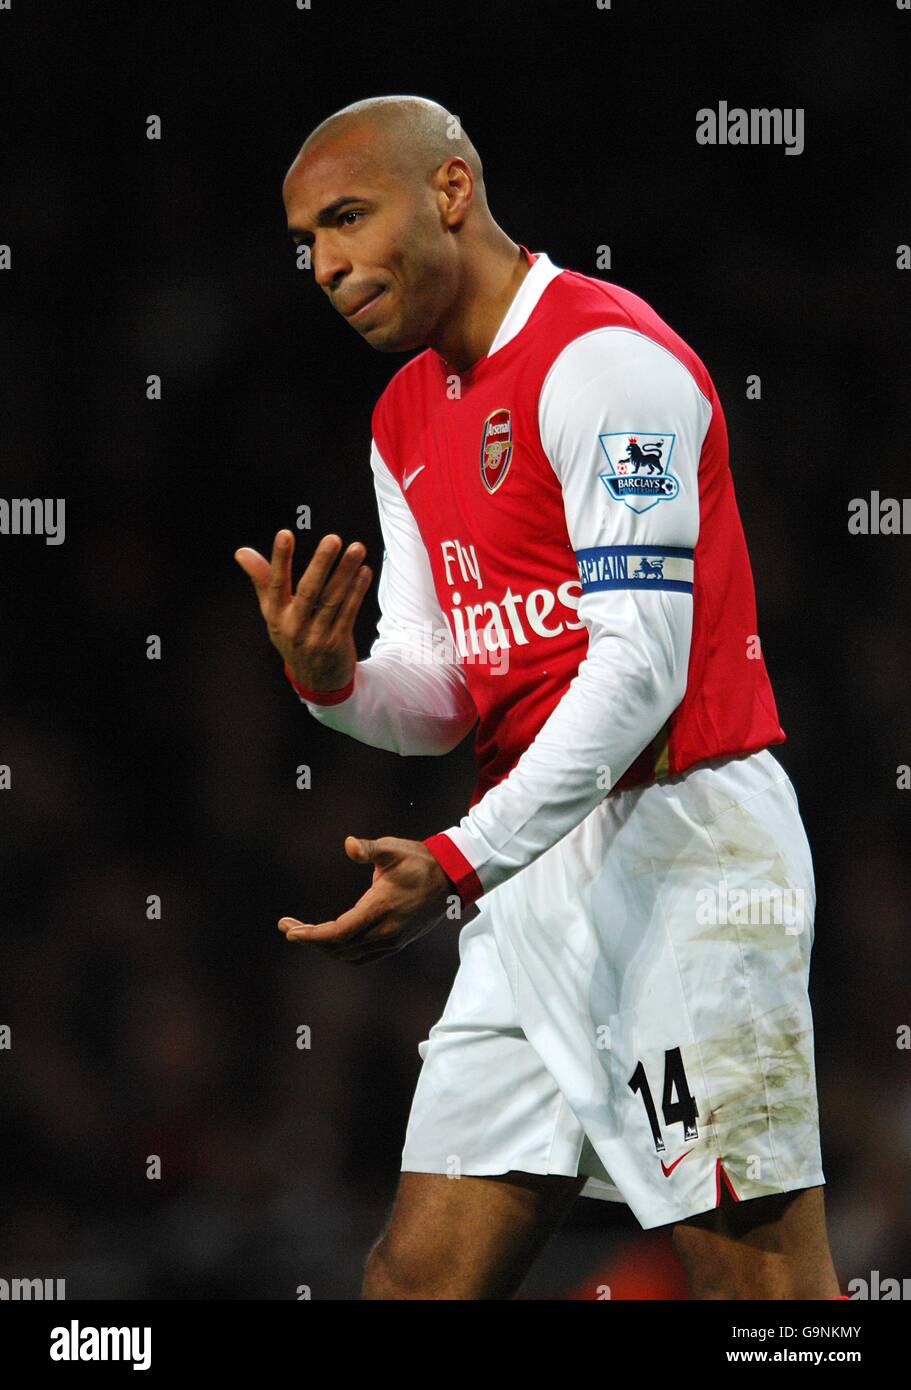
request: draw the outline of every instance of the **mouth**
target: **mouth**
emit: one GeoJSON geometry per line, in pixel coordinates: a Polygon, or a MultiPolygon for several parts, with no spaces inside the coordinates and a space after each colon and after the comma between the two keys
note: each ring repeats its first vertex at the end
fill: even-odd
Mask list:
{"type": "Polygon", "coordinates": [[[364,300],[351,311],[342,311],[344,316],[348,321],[352,321],[358,318],[385,292],[384,286],[364,300]]]}

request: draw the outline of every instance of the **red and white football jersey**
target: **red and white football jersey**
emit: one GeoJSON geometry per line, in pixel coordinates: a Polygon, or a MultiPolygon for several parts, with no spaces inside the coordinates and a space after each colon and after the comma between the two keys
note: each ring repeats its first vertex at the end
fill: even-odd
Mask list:
{"type": "Polygon", "coordinates": [[[411,358],[391,380],[373,410],[371,460],[385,550],[378,591],[381,614],[376,641],[346,688],[304,701],[320,721],[372,745],[407,754],[444,754],[475,725],[478,780],[461,823],[425,840],[467,904],[512,876],[569,833],[610,792],[680,773],[699,761],[756,750],[785,740],[758,640],[753,580],[729,467],[726,423],[713,383],[701,360],[646,302],[624,288],[555,265],[522,247],[531,265],[485,357],[458,373],[430,348],[411,358]]]}

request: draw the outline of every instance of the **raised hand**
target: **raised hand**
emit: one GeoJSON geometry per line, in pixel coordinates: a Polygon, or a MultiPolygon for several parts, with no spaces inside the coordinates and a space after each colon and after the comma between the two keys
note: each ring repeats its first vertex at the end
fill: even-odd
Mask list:
{"type": "Polygon", "coordinates": [[[233,556],[252,581],[272,644],[277,648],[298,684],[315,690],[328,691],[344,687],[354,674],[357,658],[353,632],[355,618],[373,575],[370,567],[361,563],[367,550],[360,541],[349,544],[330,578],[330,570],[342,546],[341,538],[333,534],[322,537],[293,593],[291,585],[294,536],[290,530],[279,530],[274,540],[271,563],[250,547],[240,547],[233,556]]]}

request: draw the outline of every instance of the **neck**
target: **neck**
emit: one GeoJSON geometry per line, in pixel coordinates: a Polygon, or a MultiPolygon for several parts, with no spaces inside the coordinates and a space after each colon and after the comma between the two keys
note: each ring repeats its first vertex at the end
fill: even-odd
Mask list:
{"type": "Polygon", "coordinates": [[[487,353],[520,285],[531,268],[523,250],[499,230],[494,243],[466,260],[451,314],[440,321],[429,344],[455,372],[466,371],[487,353]]]}

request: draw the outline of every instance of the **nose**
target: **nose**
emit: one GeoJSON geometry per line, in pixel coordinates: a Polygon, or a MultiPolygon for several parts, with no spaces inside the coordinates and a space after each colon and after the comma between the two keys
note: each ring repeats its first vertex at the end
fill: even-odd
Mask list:
{"type": "Polygon", "coordinates": [[[317,237],[312,247],[311,264],[316,283],[326,290],[335,288],[344,274],[351,270],[350,262],[340,249],[329,241],[320,242],[317,237]]]}

